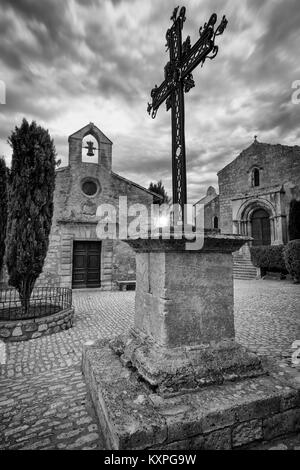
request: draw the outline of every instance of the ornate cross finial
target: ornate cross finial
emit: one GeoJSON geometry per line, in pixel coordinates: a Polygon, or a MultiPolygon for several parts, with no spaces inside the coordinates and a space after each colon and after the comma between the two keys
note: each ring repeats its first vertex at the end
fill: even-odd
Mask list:
{"type": "Polygon", "coordinates": [[[151,91],[151,96],[152,102],[148,102],[147,111],[154,119],[158,109],[162,103],[166,102],[166,106],[167,110],[171,109],[172,115],[172,159],[173,203],[181,206],[182,220],[184,215],[184,208],[187,200],[186,187],[186,163],[185,146],[184,123],[184,93],[190,91],[195,85],[192,73],[195,68],[200,64],[202,66],[207,58],[212,59],[218,54],[218,47],[215,43],[216,38],[223,33],[227,25],[227,20],[224,15],[219,25],[217,27],[217,14],[212,14],[209,20],[199,31],[200,37],[193,46],[189,36],[182,42],[182,31],[185,20],[186,7],[176,7],[171,17],[172,25],[167,31],[166,36],[166,46],[169,53],[169,61],[164,69],[164,81],[158,86],[156,85],[151,91]]]}

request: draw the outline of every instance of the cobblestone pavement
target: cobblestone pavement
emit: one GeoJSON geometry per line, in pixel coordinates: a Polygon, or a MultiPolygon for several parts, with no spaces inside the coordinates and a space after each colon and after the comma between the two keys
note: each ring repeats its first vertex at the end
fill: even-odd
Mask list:
{"type": "MultiPolygon", "coordinates": [[[[93,411],[86,399],[86,388],[81,373],[80,367],[82,344],[89,340],[116,335],[128,329],[133,322],[134,300],[134,292],[115,292],[75,291],[73,296],[76,314],[73,328],[56,334],[24,342],[6,344],[6,363],[0,367],[0,449],[101,449],[101,438],[93,411]]],[[[300,307],[300,287],[283,281],[235,281],[235,318],[238,341],[261,354],[276,357],[282,368],[291,370],[291,344],[300,337],[299,315],[300,307]]],[[[299,435],[290,439],[280,440],[258,448],[299,449],[299,435]]]]}

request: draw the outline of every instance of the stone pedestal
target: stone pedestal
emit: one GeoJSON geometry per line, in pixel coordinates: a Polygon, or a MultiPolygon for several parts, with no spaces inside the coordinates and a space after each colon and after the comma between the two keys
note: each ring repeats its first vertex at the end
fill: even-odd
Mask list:
{"type": "MultiPolygon", "coordinates": [[[[249,238],[229,235],[205,235],[204,246],[199,250],[186,250],[185,240],[140,239],[127,241],[136,251],[137,270],[134,326],[128,334],[99,343],[84,352],[83,367],[87,383],[109,448],[117,449],[168,448],[182,448],[178,442],[184,440],[185,448],[214,448],[213,443],[207,444],[207,435],[209,428],[212,433],[219,422],[224,423],[223,448],[230,446],[239,421],[249,428],[254,440],[263,436],[262,421],[257,422],[256,403],[262,399],[269,404],[269,398],[276,395],[276,412],[280,410],[280,395],[274,383],[270,383],[259,358],[235,342],[233,300],[232,252],[238,250],[249,238]],[[242,412],[240,408],[245,412],[244,420],[239,417],[242,412]]],[[[260,403],[261,415],[268,416],[268,405],[264,410],[260,403]]]]}
{"type": "Polygon", "coordinates": [[[162,395],[169,395],[199,388],[205,385],[218,384],[231,380],[259,375],[263,373],[259,359],[235,343],[233,301],[232,252],[240,248],[246,239],[242,237],[215,235],[205,237],[204,245],[201,250],[186,251],[185,240],[164,240],[160,239],[148,240],[129,240],[128,242],[136,251],[137,274],[134,327],[128,336],[118,338],[111,342],[111,347],[119,354],[124,365],[135,367],[140,376],[162,395]]]}

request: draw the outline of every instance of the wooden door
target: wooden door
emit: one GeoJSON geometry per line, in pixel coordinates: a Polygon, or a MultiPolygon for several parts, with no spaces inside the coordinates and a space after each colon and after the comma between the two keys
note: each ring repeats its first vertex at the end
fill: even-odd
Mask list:
{"type": "Polygon", "coordinates": [[[101,242],[79,241],[74,241],[73,254],[73,267],[72,288],[87,288],[100,287],[101,283],[101,279],[100,275],[101,271],[101,242]]]}
{"type": "Polygon", "coordinates": [[[271,245],[271,240],[270,221],[268,213],[262,209],[258,209],[253,213],[251,221],[252,225],[252,237],[254,238],[253,245],[271,245]]]}

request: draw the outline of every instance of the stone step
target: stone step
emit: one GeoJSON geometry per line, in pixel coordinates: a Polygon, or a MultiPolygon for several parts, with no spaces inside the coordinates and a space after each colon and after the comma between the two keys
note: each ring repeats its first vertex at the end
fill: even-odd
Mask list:
{"type": "Polygon", "coordinates": [[[234,269],[233,272],[236,273],[248,273],[256,276],[256,270],[243,268],[241,269],[234,269]]]}
{"type": "Polygon", "coordinates": [[[256,274],[256,269],[249,268],[245,267],[241,267],[241,268],[236,267],[232,270],[235,272],[247,272],[256,274]]]}
{"type": "Polygon", "coordinates": [[[244,273],[248,273],[252,274],[252,273],[256,275],[256,270],[244,268],[238,268],[240,269],[236,269],[232,270],[235,272],[233,273],[239,273],[237,272],[244,273]]]}
{"type": "Polygon", "coordinates": [[[239,267],[235,266],[233,269],[234,272],[251,272],[256,273],[256,268],[243,266],[239,267]]]}
{"type": "Polygon", "coordinates": [[[233,278],[236,279],[256,279],[256,275],[252,274],[242,273],[233,273],[233,278]]]}
{"type": "Polygon", "coordinates": [[[236,270],[235,269],[234,274],[245,274],[252,275],[256,276],[256,271],[239,270],[236,270]]]}
{"type": "Polygon", "coordinates": [[[256,269],[254,265],[251,263],[240,263],[242,262],[236,263],[234,261],[233,266],[236,267],[234,266],[241,267],[245,267],[249,268],[256,269]]]}
{"type": "Polygon", "coordinates": [[[241,270],[237,270],[232,273],[235,274],[247,275],[256,277],[256,271],[251,271],[241,270]]]}
{"type": "Polygon", "coordinates": [[[243,279],[248,280],[255,279],[257,275],[257,272],[251,261],[250,257],[245,256],[241,255],[237,254],[239,255],[234,255],[233,260],[233,277],[236,279],[243,279]]]}
{"type": "Polygon", "coordinates": [[[234,267],[233,271],[236,272],[245,272],[256,273],[256,269],[245,267],[234,267]]]}
{"type": "Polygon", "coordinates": [[[241,266],[254,267],[252,263],[250,262],[234,262],[234,266],[241,266]]]}
{"type": "Polygon", "coordinates": [[[235,275],[233,276],[234,280],[247,280],[252,281],[256,279],[255,277],[250,277],[238,275],[235,275]]]}
{"type": "Polygon", "coordinates": [[[233,259],[235,263],[238,262],[245,262],[253,264],[252,263],[252,262],[250,258],[233,258],[233,259]]]}

